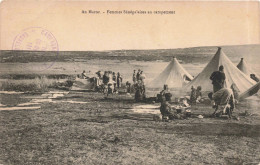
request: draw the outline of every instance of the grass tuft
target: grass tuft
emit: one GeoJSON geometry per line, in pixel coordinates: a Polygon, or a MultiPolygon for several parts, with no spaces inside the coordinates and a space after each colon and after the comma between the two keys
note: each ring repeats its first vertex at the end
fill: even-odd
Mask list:
{"type": "Polygon", "coordinates": [[[0,82],[0,90],[7,91],[14,91],[31,92],[44,92],[48,91],[50,87],[52,87],[56,86],[57,82],[57,80],[53,79],[49,79],[45,77],[41,77],[41,78],[30,79],[18,80],[9,80],[0,82]]]}

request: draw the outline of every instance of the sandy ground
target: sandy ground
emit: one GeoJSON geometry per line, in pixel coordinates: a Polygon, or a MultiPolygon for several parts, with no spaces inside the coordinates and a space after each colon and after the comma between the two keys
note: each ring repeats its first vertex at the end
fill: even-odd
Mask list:
{"type": "Polygon", "coordinates": [[[94,164],[229,164],[258,164],[260,161],[260,118],[259,114],[255,113],[258,108],[249,106],[244,103],[239,103],[234,115],[239,116],[240,120],[228,120],[225,118],[212,118],[208,117],[214,111],[210,106],[198,105],[192,108],[193,117],[185,120],[176,120],[169,122],[159,122],[153,121],[153,114],[146,114],[134,113],[130,108],[140,104],[135,103],[131,97],[124,95],[118,95],[106,100],[102,94],[89,92],[83,93],[71,93],[62,98],[56,98],[64,102],[42,102],[39,110],[0,111],[0,164],[94,164]],[[69,100],[88,102],[88,104],[77,104],[64,101],[69,100]],[[203,120],[195,117],[200,114],[204,115],[203,120]],[[244,114],[247,110],[248,115],[244,114]]]}

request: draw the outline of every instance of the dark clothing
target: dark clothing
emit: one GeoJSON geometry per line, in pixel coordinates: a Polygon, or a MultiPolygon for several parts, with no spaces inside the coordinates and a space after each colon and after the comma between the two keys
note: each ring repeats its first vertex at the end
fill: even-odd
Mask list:
{"type": "Polygon", "coordinates": [[[165,99],[167,101],[171,101],[172,94],[168,92],[170,91],[167,90],[162,90],[160,93],[160,98],[161,96],[160,101],[163,101],[165,99]]]}
{"type": "Polygon", "coordinates": [[[127,93],[131,93],[131,83],[127,82],[126,81],[127,93]]]}
{"type": "Polygon", "coordinates": [[[226,78],[225,73],[220,71],[216,71],[212,73],[210,77],[210,80],[212,80],[213,87],[213,91],[214,93],[223,88],[224,87],[224,83],[226,78]]]}
{"type": "Polygon", "coordinates": [[[117,78],[117,76],[115,75],[113,75],[112,80],[116,82],[117,78]]]}
{"type": "Polygon", "coordinates": [[[251,80],[252,79],[257,82],[259,82],[259,79],[255,76],[251,76],[251,80]]]}
{"type": "Polygon", "coordinates": [[[190,95],[190,104],[195,104],[196,102],[196,90],[193,88],[190,95]]]}
{"type": "Polygon", "coordinates": [[[163,101],[161,102],[160,111],[163,117],[165,116],[169,116],[173,115],[171,111],[172,111],[171,107],[171,103],[170,105],[167,101],[163,101]]]}
{"type": "Polygon", "coordinates": [[[202,97],[202,94],[200,90],[196,90],[196,99],[199,99],[197,98],[202,97]]]}
{"type": "Polygon", "coordinates": [[[137,102],[144,101],[145,97],[145,86],[141,83],[137,83],[139,84],[135,84],[135,92],[136,90],[135,95],[135,99],[137,102]]]}
{"type": "Polygon", "coordinates": [[[138,71],[136,75],[136,79],[137,81],[140,80],[140,72],[138,71]]]}
{"type": "Polygon", "coordinates": [[[101,77],[101,73],[100,72],[96,72],[97,75],[100,79],[101,77]]]}
{"type": "Polygon", "coordinates": [[[106,84],[109,82],[109,77],[106,75],[104,75],[103,78],[103,83],[106,84]]]}

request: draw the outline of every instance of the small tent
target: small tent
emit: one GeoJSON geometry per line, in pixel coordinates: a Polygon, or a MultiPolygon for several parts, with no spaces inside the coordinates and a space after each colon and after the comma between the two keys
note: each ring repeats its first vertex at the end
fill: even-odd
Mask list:
{"type": "Polygon", "coordinates": [[[191,87],[192,86],[196,88],[197,86],[201,86],[202,87],[202,91],[213,91],[213,86],[210,77],[213,72],[218,70],[219,66],[222,65],[224,66],[224,72],[226,76],[225,85],[227,87],[231,87],[232,84],[235,84],[238,90],[238,94],[247,90],[255,84],[255,82],[238,69],[230,60],[221,49],[222,48],[218,48],[217,52],[211,60],[207,65],[202,71],[202,72],[197,75],[194,79],[183,88],[186,91],[190,91],[191,87]]]}
{"type": "Polygon", "coordinates": [[[252,70],[251,69],[248,65],[244,60],[244,58],[241,58],[241,59],[238,65],[237,64],[237,68],[243,72],[245,74],[250,77],[250,74],[254,74],[256,73],[252,70]]]}
{"type": "Polygon", "coordinates": [[[169,88],[181,88],[186,81],[188,82],[192,80],[193,78],[181,65],[175,57],[174,56],[172,60],[168,65],[157,77],[147,84],[147,87],[152,88],[162,88],[164,84],[167,84],[169,88]]]}

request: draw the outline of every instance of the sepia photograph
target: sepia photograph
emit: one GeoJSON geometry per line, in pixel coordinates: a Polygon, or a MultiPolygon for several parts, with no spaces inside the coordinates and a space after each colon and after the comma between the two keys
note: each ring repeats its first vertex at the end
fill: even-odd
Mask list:
{"type": "Polygon", "coordinates": [[[160,165],[201,165],[205,164],[228,165],[260,165],[260,82],[260,6],[259,1],[90,1],[54,0],[50,1],[40,0],[1,0],[0,6],[0,165],[42,165],[46,164],[53,165],[160,165]]]}

